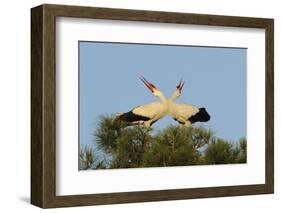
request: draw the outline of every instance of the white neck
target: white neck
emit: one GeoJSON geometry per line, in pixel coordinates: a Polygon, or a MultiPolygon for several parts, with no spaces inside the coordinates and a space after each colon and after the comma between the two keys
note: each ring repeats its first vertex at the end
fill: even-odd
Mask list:
{"type": "Polygon", "coordinates": [[[168,99],[173,102],[174,101],[176,100],[178,96],[174,93],[173,93],[171,97],[168,99]]]}
{"type": "Polygon", "coordinates": [[[164,94],[160,92],[158,96],[161,101],[162,102],[166,102],[167,100],[167,99],[164,94]]]}
{"type": "Polygon", "coordinates": [[[174,102],[179,96],[177,91],[173,92],[173,93],[169,99],[171,102],[174,102]]]}

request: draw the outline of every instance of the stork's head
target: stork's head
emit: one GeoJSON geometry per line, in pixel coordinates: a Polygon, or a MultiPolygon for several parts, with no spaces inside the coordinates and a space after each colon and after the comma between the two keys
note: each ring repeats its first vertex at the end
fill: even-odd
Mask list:
{"type": "Polygon", "coordinates": [[[176,87],[176,88],[171,97],[172,102],[173,101],[178,97],[181,95],[182,89],[185,83],[182,79],[181,79],[179,83],[176,87]]]}
{"type": "Polygon", "coordinates": [[[171,101],[173,101],[178,97],[181,95],[182,89],[185,83],[182,79],[181,79],[178,85],[177,85],[175,90],[170,98],[171,101]]]}
{"type": "Polygon", "coordinates": [[[181,79],[179,83],[176,87],[176,92],[178,95],[179,97],[182,91],[182,89],[185,83],[186,82],[181,79]]]}
{"type": "Polygon", "coordinates": [[[140,79],[152,93],[154,96],[158,97],[162,95],[161,91],[157,89],[157,87],[153,84],[147,80],[142,76],[141,75],[140,79]]]}

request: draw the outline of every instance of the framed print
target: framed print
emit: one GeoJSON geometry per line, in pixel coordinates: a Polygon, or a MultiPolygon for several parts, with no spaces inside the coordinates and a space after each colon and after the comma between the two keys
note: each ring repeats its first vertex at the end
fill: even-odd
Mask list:
{"type": "Polygon", "coordinates": [[[31,204],[44,208],[169,200],[274,193],[274,66],[273,19],[193,14],[70,6],[45,4],[31,9],[31,130],[31,204]]]}

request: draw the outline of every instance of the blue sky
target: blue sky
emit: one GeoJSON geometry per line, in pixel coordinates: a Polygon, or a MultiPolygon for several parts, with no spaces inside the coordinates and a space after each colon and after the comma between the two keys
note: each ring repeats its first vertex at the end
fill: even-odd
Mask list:
{"type": "MultiPolygon", "coordinates": [[[[104,114],[113,114],[117,112],[125,112],[129,111],[134,107],[149,102],[158,101],[143,84],[138,77],[142,75],[157,86],[166,96],[170,96],[181,78],[186,81],[181,97],[176,102],[183,102],[195,105],[199,107],[205,107],[211,116],[210,122],[198,124],[210,128],[215,132],[216,136],[233,141],[237,141],[242,137],[246,137],[246,58],[247,50],[242,48],[227,48],[205,47],[162,45],[93,42],[79,42],[80,61],[79,65],[80,77],[80,138],[79,140],[81,145],[94,145],[94,140],[93,133],[95,129],[98,116],[104,114]]],[[[152,125],[156,130],[163,128],[170,124],[177,124],[174,120],[168,116],[152,125]]]]}

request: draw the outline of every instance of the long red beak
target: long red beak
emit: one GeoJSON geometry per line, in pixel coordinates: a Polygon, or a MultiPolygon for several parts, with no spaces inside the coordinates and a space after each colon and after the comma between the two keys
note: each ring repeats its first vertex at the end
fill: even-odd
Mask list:
{"type": "Polygon", "coordinates": [[[142,82],[146,85],[148,89],[152,92],[154,91],[155,88],[156,90],[156,86],[152,84],[152,83],[148,81],[142,76],[140,77],[139,77],[142,82]]]}
{"type": "Polygon", "coordinates": [[[185,83],[182,79],[181,79],[179,83],[176,88],[179,89],[180,92],[180,94],[185,83]]]}

